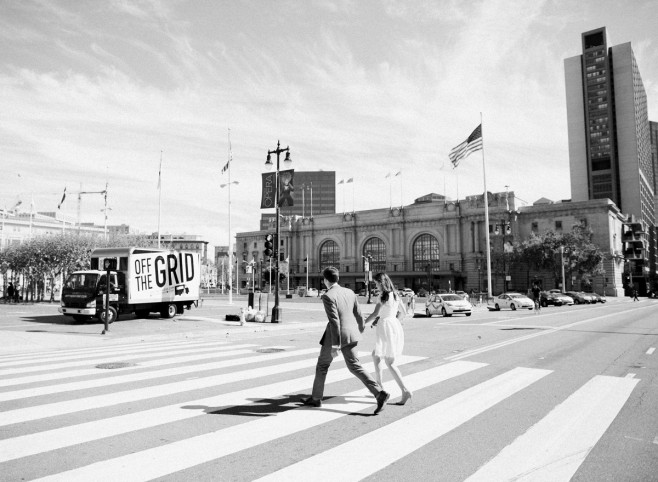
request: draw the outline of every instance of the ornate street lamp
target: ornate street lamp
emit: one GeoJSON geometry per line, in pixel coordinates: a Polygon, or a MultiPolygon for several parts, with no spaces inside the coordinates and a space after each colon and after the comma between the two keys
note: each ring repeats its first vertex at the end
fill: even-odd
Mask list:
{"type": "Polygon", "coordinates": [[[279,207],[279,182],[280,160],[280,153],[286,152],[284,163],[287,169],[292,162],[290,155],[289,147],[283,148],[280,147],[280,141],[278,141],[276,150],[268,151],[267,158],[265,165],[268,170],[274,168],[271,155],[276,154],[275,198],[275,214],[276,230],[275,241],[276,245],[274,250],[275,258],[275,299],[274,306],[272,310],[271,323],[281,323],[281,309],[279,303],[279,266],[280,230],[279,207]]]}

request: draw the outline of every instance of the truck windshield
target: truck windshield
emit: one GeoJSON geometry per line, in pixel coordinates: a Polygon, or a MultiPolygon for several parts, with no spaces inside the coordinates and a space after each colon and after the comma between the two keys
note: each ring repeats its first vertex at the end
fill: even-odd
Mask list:
{"type": "Polygon", "coordinates": [[[68,277],[65,284],[65,289],[91,291],[95,290],[98,278],[98,274],[91,273],[87,274],[83,273],[76,273],[78,274],[73,274],[68,277]]]}

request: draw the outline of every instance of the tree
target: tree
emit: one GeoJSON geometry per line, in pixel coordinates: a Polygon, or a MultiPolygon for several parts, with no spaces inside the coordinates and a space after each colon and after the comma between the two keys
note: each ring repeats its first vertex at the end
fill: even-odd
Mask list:
{"type": "Polygon", "coordinates": [[[602,262],[605,256],[598,247],[592,242],[593,232],[588,226],[575,225],[570,233],[557,233],[549,231],[541,235],[533,234],[527,239],[519,243],[515,243],[514,250],[516,259],[527,264],[529,268],[538,271],[551,271],[556,281],[561,279],[562,261],[561,249],[563,249],[565,274],[570,277],[574,272],[580,277],[604,273],[602,262]]]}

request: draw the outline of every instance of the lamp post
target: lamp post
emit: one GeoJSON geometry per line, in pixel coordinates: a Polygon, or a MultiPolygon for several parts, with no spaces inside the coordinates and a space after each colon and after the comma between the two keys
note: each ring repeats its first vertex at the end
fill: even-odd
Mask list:
{"type": "Polygon", "coordinates": [[[279,304],[279,247],[280,230],[279,207],[279,182],[280,160],[280,154],[285,152],[286,154],[284,161],[286,167],[291,164],[289,147],[283,148],[280,147],[280,141],[277,141],[277,148],[273,150],[268,151],[266,163],[265,164],[268,169],[272,169],[273,165],[271,155],[276,153],[275,199],[275,206],[276,232],[275,236],[276,246],[274,252],[275,256],[275,300],[271,318],[272,323],[281,323],[281,308],[279,304]]]}
{"type": "Polygon", "coordinates": [[[364,259],[364,266],[365,280],[367,292],[368,299],[367,300],[367,304],[371,304],[371,286],[370,284],[371,280],[371,276],[372,256],[369,254],[361,257],[364,259]]]}
{"type": "Polygon", "coordinates": [[[562,288],[562,293],[565,293],[566,287],[565,282],[565,278],[564,257],[564,246],[560,246],[561,260],[561,268],[562,288]]]}
{"type": "Polygon", "coordinates": [[[504,287],[504,291],[508,290],[507,282],[508,282],[506,255],[507,252],[505,242],[506,236],[512,236],[512,221],[517,219],[518,211],[514,210],[508,208],[506,211],[508,218],[507,220],[502,219],[499,224],[494,224],[494,235],[502,235],[502,255],[503,265],[504,287]]]}

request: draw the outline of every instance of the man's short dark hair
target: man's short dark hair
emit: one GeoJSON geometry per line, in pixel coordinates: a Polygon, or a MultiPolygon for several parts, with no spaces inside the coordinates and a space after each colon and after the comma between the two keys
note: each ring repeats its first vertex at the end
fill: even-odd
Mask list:
{"type": "Polygon", "coordinates": [[[328,267],[324,269],[323,273],[323,277],[332,283],[337,283],[339,280],[339,272],[337,268],[333,267],[328,267]]]}

